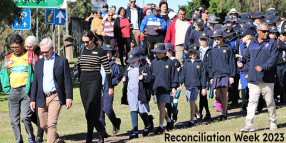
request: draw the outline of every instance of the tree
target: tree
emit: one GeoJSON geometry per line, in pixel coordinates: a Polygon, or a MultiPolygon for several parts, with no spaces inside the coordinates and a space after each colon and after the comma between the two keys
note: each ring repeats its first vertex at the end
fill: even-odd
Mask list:
{"type": "Polygon", "coordinates": [[[0,23],[3,22],[6,24],[11,25],[14,21],[14,19],[19,19],[21,15],[21,8],[18,8],[12,0],[1,0],[0,3],[0,8],[1,6],[0,13],[0,23]]]}

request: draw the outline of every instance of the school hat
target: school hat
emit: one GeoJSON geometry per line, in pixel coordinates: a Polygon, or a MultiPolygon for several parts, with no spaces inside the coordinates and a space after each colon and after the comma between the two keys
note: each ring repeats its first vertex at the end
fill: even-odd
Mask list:
{"type": "Polygon", "coordinates": [[[206,33],[205,32],[201,33],[201,35],[199,37],[199,39],[209,39],[206,33]]]}
{"type": "Polygon", "coordinates": [[[286,23],[284,22],[281,28],[281,32],[279,33],[283,34],[286,33],[286,23]]]}
{"type": "Polygon", "coordinates": [[[225,19],[224,23],[229,22],[234,22],[233,16],[229,15],[228,14],[225,18],[225,19]]]}
{"type": "Polygon", "coordinates": [[[199,49],[199,45],[195,44],[190,44],[192,45],[189,45],[188,49],[188,53],[190,53],[192,51],[198,53],[200,53],[199,49]]]}
{"type": "Polygon", "coordinates": [[[240,33],[240,36],[243,37],[247,35],[251,35],[255,36],[256,32],[256,27],[255,29],[254,25],[250,24],[244,24],[242,29],[240,33]]]}
{"type": "Polygon", "coordinates": [[[218,29],[220,30],[214,30],[213,32],[213,36],[212,34],[211,38],[218,37],[223,37],[223,29],[218,29]]]}
{"type": "Polygon", "coordinates": [[[232,8],[229,13],[232,14],[237,13],[235,14],[239,14],[237,10],[234,8],[232,8]]]}
{"type": "Polygon", "coordinates": [[[269,32],[276,33],[278,33],[278,31],[277,27],[273,26],[269,27],[269,32]]]}
{"type": "Polygon", "coordinates": [[[105,51],[110,50],[111,51],[115,50],[112,46],[108,44],[104,44],[101,48],[105,50],[105,51]]]}
{"type": "Polygon", "coordinates": [[[145,56],[145,53],[144,48],[140,47],[134,47],[133,50],[138,52],[143,56],[145,56]]]}
{"type": "Polygon", "coordinates": [[[237,18],[234,18],[234,22],[237,24],[241,23],[239,21],[241,20],[237,18]]]}
{"type": "Polygon", "coordinates": [[[176,52],[174,49],[174,45],[171,43],[165,43],[165,49],[169,51],[169,50],[173,50],[171,51],[176,52]]]}
{"type": "Polygon", "coordinates": [[[214,30],[217,30],[224,29],[224,26],[221,24],[216,24],[214,28],[214,30]]]}
{"type": "Polygon", "coordinates": [[[216,24],[220,22],[216,21],[216,19],[217,19],[215,15],[210,15],[208,19],[208,22],[211,23],[215,23],[216,24]]]}
{"type": "Polygon", "coordinates": [[[169,50],[167,50],[165,48],[165,44],[163,43],[156,43],[153,50],[151,50],[152,52],[165,53],[169,50]]]}
{"type": "Polygon", "coordinates": [[[264,18],[264,17],[261,12],[258,11],[252,14],[252,19],[255,19],[264,18]]]}
{"type": "Polygon", "coordinates": [[[273,19],[272,21],[271,16],[269,16],[265,21],[265,22],[267,25],[274,24],[273,19]]]}
{"type": "Polygon", "coordinates": [[[227,37],[232,35],[236,33],[233,28],[232,26],[226,26],[224,32],[224,37],[227,37]]]}
{"type": "Polygon", "coordinates": [[[128,54],[128,58],[126,62],[128,63],[132,63],[142,59],[142,57],[140,53],[140,52],[133,50],[134,51],[130,51],[128,54]]]}
{"type": "Polygon", "coordinates": [[[280,17],[276,11],[274,10],[269,10],[267,14],[265,15],[266,19],[271,19],[273,22],[274,23],[280,19],[280,17]]]}
{"type": "Polygon", "coordinates": [[[197,13],[194,13],[192,16],[193,21],[194,20],[198,20],[196,19],[201,18],[201,15],[197,13]]]}
{"type": "Polygon", "coordinates": [[[203,19],[202,18],[198,18],[196,22],[197,25],[203,25],[204,23],[203,19]]]}
{"type": "Polygon", "coordinates": [[[240,23],[243,23],[252,22],[251,15],[252,14],[247,13],[243,13],[245,14],[242,14],[240,19],[240,23]]]}

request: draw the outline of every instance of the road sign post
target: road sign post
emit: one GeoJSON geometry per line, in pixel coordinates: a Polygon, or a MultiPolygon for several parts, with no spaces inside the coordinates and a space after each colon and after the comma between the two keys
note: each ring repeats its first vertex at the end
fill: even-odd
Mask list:
{"type": "Polygon", "coordinates": [[[15,30],[30,30],[31,28],[31,11],[28,9],[24,9],[22,10],[22,14],[20,20],[21,21],[14,20],[14,24],[12,25],[12,29],[15,30]]]}
{"type": "Polygon", "coordinates": [[[65,10],[57,9],[46,9],[45,19],[45,23],[48,24],[61,25],[65,25],[65,20],[66,16],[64,15],[66,14],[65,10]]]}

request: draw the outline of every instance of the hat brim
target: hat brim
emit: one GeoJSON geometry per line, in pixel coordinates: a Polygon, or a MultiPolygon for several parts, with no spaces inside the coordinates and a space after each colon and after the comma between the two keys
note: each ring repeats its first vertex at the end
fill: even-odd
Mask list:
{"type": "Polygon", "coordinates": [[[169,50],[160,50],[156,48],[150,51],[152,51],[152,52],[165,53],[169,50]]]}
{"type": "Polygon", "coordinates": [[[210,23],[213,23],[216,24],[220,22],[216,21],[207,21],[210,23]]]}
{"type": "Polygon", "coordinates": [[[265,18],[265,16],[261,15],[254,17],[253,15],[252,19],[254,19],[265,18]]]}
{"type": "Polygon", "coordinates": [[[141,55],[140,57],[128,58],[126,62],[129,63],[133,63],[137,61],[141,60],[141,55]]]}
{"type": "Polygon", "coordinates": [[[187,51],[189,52],[187,53],[194,52],[199,54],[201,52],[198,50],[191,49],[187,51]]]}
{"type": "Polygon", "coordinates": [[[210,37],[212,38],[219,37],[223,37],[223,35],[219,34],[215,34],[210,37]]]}
{"type": "Polygon", "coordinates": [[[114,51],[116,50],[110,47],[106,47],[108,48],[102,48],[103,50],[108,51],[114,51]]]}
{"type": "Polygon", "coordinates": [[[228,37],[236,33],[237,32],[232,31],[234,32],[227,33],[222,37],[225,37],[223,38],[228,37]]]}
{"type": "Polygon", "coordinates": [[[240,21],[238,22],[243,23],[252,22],[252,19],[240,19],[240,21]]]}
{"type": "Polygon", "coordinates": [[[199,36],[199,39],[208,39],[208,37],[206,36],[199,36]]]}
{"type": "Polygon", "coordinates": [[[272,19],[273,23],[274,23],[280,19],[280,16],[276,15],[278,16],[276,16],[272,19]]]}

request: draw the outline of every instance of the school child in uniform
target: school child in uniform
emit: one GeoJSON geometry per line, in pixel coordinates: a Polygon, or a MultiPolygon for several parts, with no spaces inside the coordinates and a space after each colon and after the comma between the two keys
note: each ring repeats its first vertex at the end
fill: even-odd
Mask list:
{"type": "MultiPolygon", "coordinates": [[[[207,64],[208,60],[208,55],[210,52],[212,48],[208,46],[209,38],[206,33],[203,32],[199,37],[199,41],[200,45],[199,49],[200,53],[199,54],[199,58],[201,61],[203,68],[204,66],[205,71],[206,81],[209,81],[208,76],[207,64]]],[[[211,119],[211,115],[209,110],[208,103],[207,95],[203,95],[201,92],[199,95],[200,96],[199,107],[199,116],[198,118],[202,119],[203,115],[202,112],[204,107],[206,111],[206,114],[204,118],[204,120],[208,120],[211,119]]],[[[208,86],[204,89],[208,90],[206,89],[210,86],[208,86]]],[[[207,85],[209,85],[209,82],[207,82],[207,85]]]]}
{"type": "Polygon", "coordinates": [[[278,28],[274,26],[270,26],[272,27],[269,27],[269,38],[273,40],[273,41],[277,41],[277,40],[279,33],[277,29],[278,28]]]}
{"type": "MultiPolygon", "coordinates": [[[[104,126],[105,124],[105,114],[107,115],[111,122],[113,126],[113,134],[117,134],[119,132],[121,123],[121,119],[116,117],[115,113],[113,109],[113,103],[114,97],[110,97],[108,93],[108,85],[106,75],[103,67],[101,67],[101,71],[100,71],[103,78],[102,79],[102,88],[101,107],[100,120],[104,126]]],[[[115,50],[108,44],[104,44],[101,48],[105,50],[107,54],[107,57],[109,61],[109,65],[111,70],[111,73],[112,83],[114,87],[118,85],[120,82],[122,78],[122,76],[120,72],[119,67],[112,59],[112,52],[115,50]]]]}
{"type": "Polygon", "coordinates": [[[240,35],[242,37],[241,40],[242,46],[241,44],[238,53],[240,54],[236,54],[235,57],[238,58],[237,65],[237,66],[239,69],[240,76],[241,86],[242,103],[240,111],[245,112],[246,114],[247,110],[246,107],[247,107],[249,95],[249,91],[247,81],[248,80],[244,77],[247,75],[248,69],[248,65],[244,65],[245,62],[243,60],[243,55],[245,55],[247,49],[251,41],[253,40],[256,33],[255,31],[255,27],[248,24],[245,24],[240,35]]]}
{"type": "Polygon", "coordinates": [[[152,51],[156,53],[156,58],[152,61],[151,66],[151,72],[152,74],[155,78],[153,85],[153,92],[155,96],[155,100],[157,101],[157,105],[160,113],[159,116],[159,126],[157,129],[156,134],[162,134],[164,131],[163,122],[164,124],[164,117],[167,121],[167,124],[166,129],[168,130],[172,130],[175,123],[171,120],[166,112],[165,107],[166,103],[170,103],[170,94],[172,90],[173,95],[176,95],[177,90],[176,90],[179,86],[179,75],[177,70],[173,61],[166,56],[166,52],[169,51],[165,49],[165,44],[163,43],[157,43],[152,51]]]}
{"type": "Polygon", "coordinates": [[[230,85],[234,83],[234,77],[236,73],[236,68],[234,56],[233,51],[230,45],[224,43],[223,35],[223,31],[218,30],[220,31],[214,30],[212,38],[213,38],[217,45],[211,50],[209,66],[210,72],[209,70],[210,78],[210,83],[213,84],[214,91],[214,95],[217,101],[221,103],[222,105],[222,114],[219,118],[219,121],[226,120],[227,120],[227,113],[228,99],[227,95],[228,87],[230,87],[230,85]]]}
{"type": "Polygon", "coordinates": [[[152,82],[154,78],[152,76],[148,65],[144,65],[140,63],[140,59],[145,59],[146,57],[141,55],[141,53],[136,50],[135,50],[128,52],[128,58],[127,63],[130,63],[129,64],[126,71],[125,71],[123,79],[122,79],[124,83],[123,94],[122,100],[127,102],[130,108],[131,114],[131,119],[133,128],[132,132],[129,137],[129,139],[138,138],[138,113],[143,121],[145,127],[142,133],[143,137],[148,136],[150,131],[151,131],[151,126],[149,125],[154,124],[149,122],[148,113],[149,111],[150,113],[149,103],[151,95],[151,92],[148,85],[152,82]]]}
{"type": "MultiPolygon", "coordinates": [[[[166,103],[167,113],[170,118],[171,118],[171,115],[172,117],[172,121],[173,119],[174,123],[177,121],[178,109],[177,110],[178,106],[178,98],[180,97],[181,85],[178,89],[177,87],[177,93],[176,95],[170,94],[170,103],[166,103]],[[172,115],[173,114],[173,117],[172,115]]],[[[176,51],[174,49],[174,45],[171,43],[166,43],[165,45],[165,49],[169,51],[166,52],[166,56],[173,61],[178,72],[180,73],[181,69],[181,67],[180,63],[174,56],[174,55],[176,51]]]]}
{"type": "Polygon", "coordinates": [[[200,52],[199,50],[199,46],[195,44],[191,44],[188,51],[189,58],[184,65],[182,69],[182,71],[180,75],[180,82],[185,84],[186,90],[187,103],[188,102],[190,102],[191,114],[190,122],[188,123],[188,127],[191,127],[195,125],[194,120],[194,116],[195,114],[199,114],[197,105],[195,104],[200,89],[202,89],[202,93],[205,97],[207,93],[206,86],[206,81],[204,67],[200,59],[198,59],[198,56],[200,52]]]}

